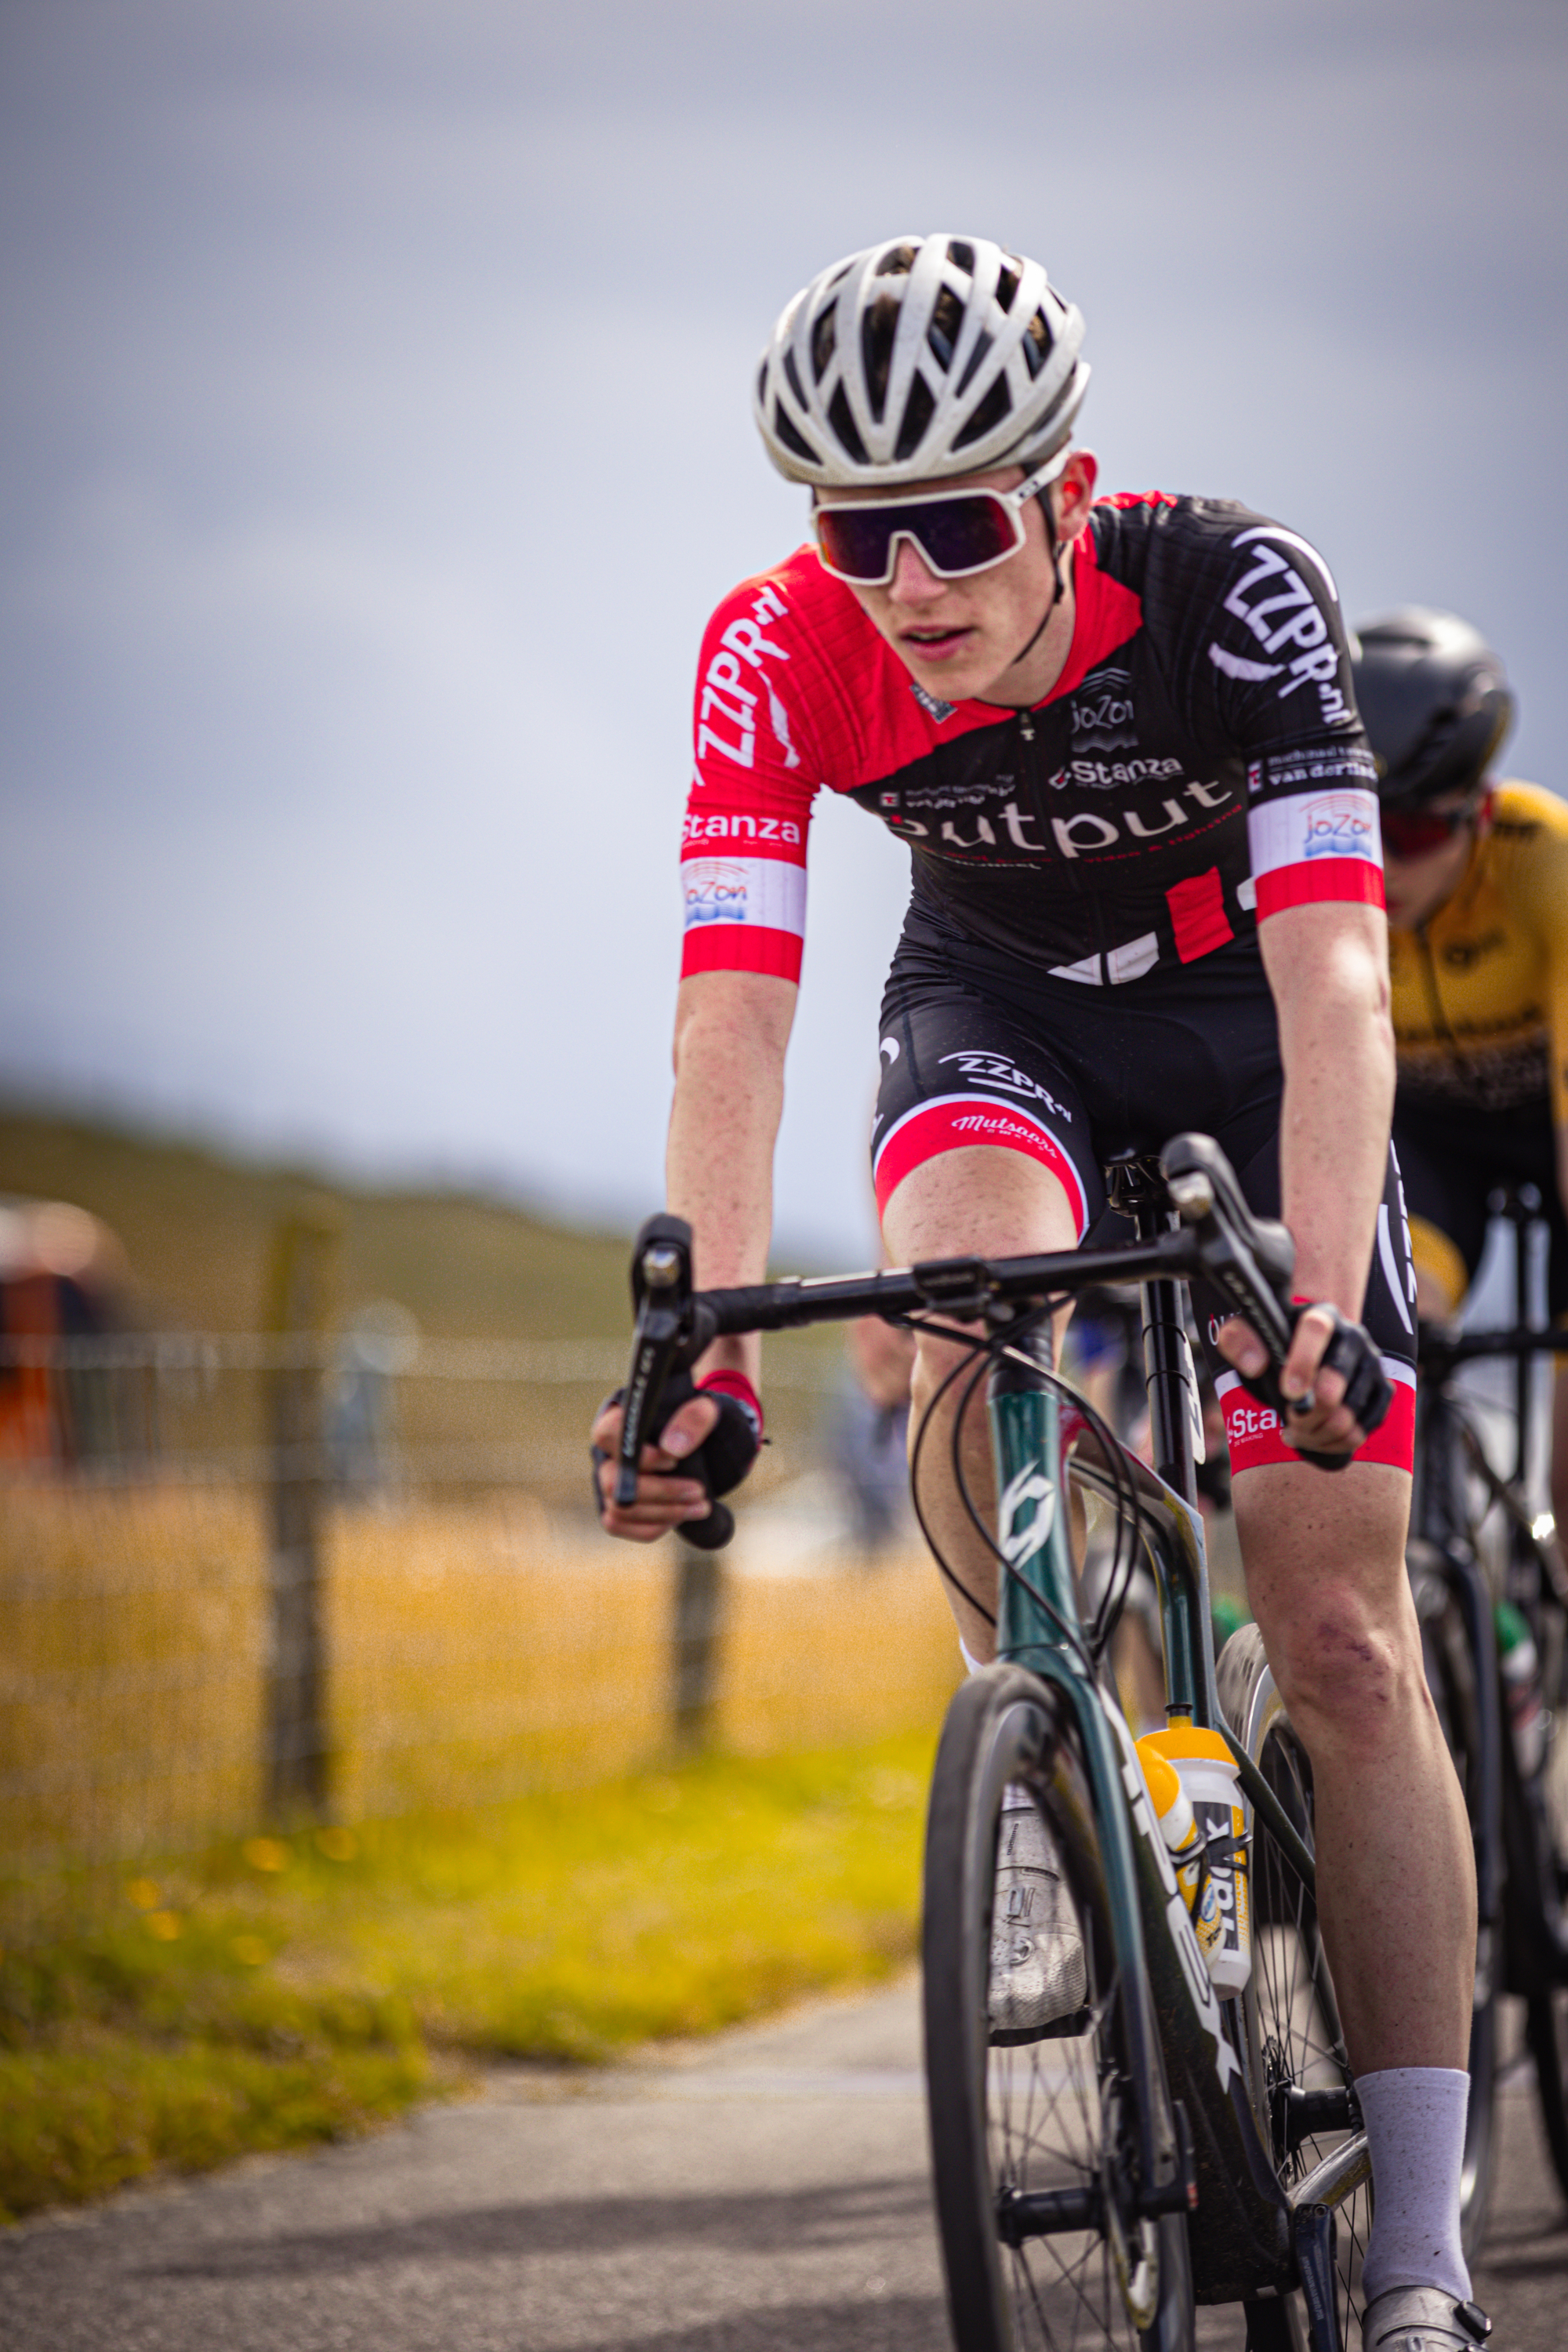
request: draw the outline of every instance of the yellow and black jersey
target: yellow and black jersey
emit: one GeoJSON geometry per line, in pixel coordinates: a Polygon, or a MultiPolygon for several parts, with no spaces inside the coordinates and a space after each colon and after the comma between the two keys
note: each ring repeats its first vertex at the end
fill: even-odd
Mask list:
{"type": "Polygon", "coordinates": [[[1539,1104],[1555,1125],[1568,1124],[1568,803],[1542,787],[1505,781],[1492,793],[1461,884],[1437,913],[1415,931],[1390,930],[1391,971],[1400,1101],[1415,1108],[1502,1111],[1539,1104]]]}

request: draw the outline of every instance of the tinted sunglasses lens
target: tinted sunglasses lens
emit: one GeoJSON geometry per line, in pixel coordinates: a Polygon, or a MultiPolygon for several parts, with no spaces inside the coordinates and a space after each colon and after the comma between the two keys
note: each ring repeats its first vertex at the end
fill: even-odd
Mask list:
{"type": "Polygon", "coordinates": [[[1406,858],[1423,855],[1448,841],[1458,827],[1467,821],[1468,812],[1435,814],[1386,811],[1382,815],[1381,827],[1384,851],[1397,857],[1406,858]]]}
{"type": "Polygon", "coordinates": [[[889,552],[895,524],[891,511],[836,505],[816,509],[815,520],[819,550],[827,567],[844,579],[868,583],[881,583],[889,573],[889,552]]]}
{"type": "Polygon", "coordinates": [[[916,509],[917,521],[910,526],[932,570],[946,574],[975,570],[996,562],[1014,551],[1020,541],[1010,516],[996,499],[982,494],[929,505],[923,510],[916,509]]]}
{"type": "Polygon", "coordinates": [[[816,510],[818,543],[828,568],[846,579],[866,583],[883,583],[891,577],[890,549],[896,535],[913,538],[930,568],[939,575],[951,576],[987,567],[1013,552],[1020,541],[1010,515],[997,499],[980,494],[894,507],[826,506],[816,510]]]}

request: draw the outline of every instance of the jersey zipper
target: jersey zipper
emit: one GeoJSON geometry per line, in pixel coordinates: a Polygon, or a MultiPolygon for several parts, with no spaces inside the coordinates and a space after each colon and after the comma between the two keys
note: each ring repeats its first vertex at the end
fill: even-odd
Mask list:
{"type": "MultiPolygon", "coordinates": [[[[1032,712],[1026,707],[1018,710],[1021,780],[1026,787],[1026,796],[1044,846],[1049,837],[1049,819],[1037,742],[1038,737],[1032,712]]],[[[1087,916],[1092,950],[1102,958],[1106,951],[1103,907],[1099,894],[1091,890],[1074,860],[1063,859],[1069,887],[1087,916]]]]}

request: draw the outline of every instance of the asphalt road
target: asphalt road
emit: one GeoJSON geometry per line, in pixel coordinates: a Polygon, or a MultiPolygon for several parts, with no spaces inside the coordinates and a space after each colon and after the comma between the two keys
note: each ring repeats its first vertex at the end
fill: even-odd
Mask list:
{"type": "MultiPolygon", "coordinates": [[[[43,2217],[0,2239],[0,2346],[19,2352],[948,2352],[928,2193],[914,1990],[908,1984],[868,2000],[832,2004],[593,2079],[518,2070],[492,2077],[482,2098],[431,2110],[377,2137],[304,2158],[250,2159],[218,2176],[127,2193],[85,2212],[43,2217]]],[[[1546,2160],[1527,2080],[1504,2093],[1502,2167],[1489,2255],[1477,2291],[1498,2322],[1495,2352],[1555,2352],[1568,2341],[1568,2215],[1546,2160]]],[[[1241,2352],[1238,2312],[1200,2313],[1203,2352],[1241,2352]]]]}

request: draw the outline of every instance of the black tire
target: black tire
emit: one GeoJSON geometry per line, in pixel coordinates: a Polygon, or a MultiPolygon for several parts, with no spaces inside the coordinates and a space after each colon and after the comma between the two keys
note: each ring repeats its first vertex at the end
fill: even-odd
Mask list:
{"type": "MultiPolygon", "coordinates": [[[[1498,1837],[1501,1824],[1486,1825],[1481,1817],[1484,1797],[1477,1661],[1462,1612],[1445,1577],[1439,1556],[1425,1543],[1412,1542],[1406,1559],[1421,1634],[1427,1683],[1460,1784],[1474,1841],[1498,1837]]],[[[1468,2062],[1470,2083],[1460,2195],[1461,2235],[1467,2262],[1475,2264],[1484,2242],[1496,2153],[1496,2091],[1499,2054],[1501,1953],[1494,1948],[1495,1932],[1483,1929],[1479,1947],[1468,2062]]]]}
{"type": "Polygon", "coordinates": [[[996,1667],[968,1680],[950,1706],[933,1775],[925,1862],[923,1946],[926,2058],[934,2189],[953,2339],[959,2352],[1045,2352],[1054,2347],[1118,2347],[1118,2352],[1190,2352],[1195,2328],[1184,2215],[1141,2222],[1128,2211],[1126,2154],[1116,2119],[1128,2106],[1124,2026],[1093,1825],[1074,1731],[1058,1731],[1058,1706],[1042,1683],[1016,1668],[996,1667]],[[993,2036],[987,2016],[998,1818],[1008,1783],[1027,1787],[1069,1893],[1086,1950],[1084,2006],[1034,2038],[993,2036]],[[1099,2184],[1099,2220],[1081,2230],[1005,2244],[998,2218],[1012,2195],[1093,2189],[1099,2184]],[[1130,2274],[1135,2317],[1122,2283],[1130,2274]]]}
{"type": "MultiPolygon", "coordinates": [[[[1352,2075],[1312,1896],[1259,1815],[1254,1814],[1251,1879],[1254,1965],[1241,1997],[1249,2092],[1260,2136],[1287,2189],[1302,2179],[1346,2137],[1342,2129],[1295,2135],[1285,2114],[1289,2093],[1337,2092],[1350,2087],[1352,2075]]],[[[1223,1715],[1279,1798],[1289,1822],[1311,1850],[1313,1812],[1310,1765],[1272,1680],[1257,1624],[1240,1628],[1225,1645],[1215,1670],[1223,1715]]],[[[1371,2217],[1370,2191],[1355,2190],[1335,2218],[1335,2252],[1342,2342],[1359,2342],[1361,2269],[1371,2217]]],[[[1307,2345],[1302,2299],[1298,2294],[1281,2302],[1247,2307],[1249,2336],[1259,2351],[1307,2345]]]]}

